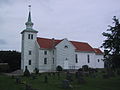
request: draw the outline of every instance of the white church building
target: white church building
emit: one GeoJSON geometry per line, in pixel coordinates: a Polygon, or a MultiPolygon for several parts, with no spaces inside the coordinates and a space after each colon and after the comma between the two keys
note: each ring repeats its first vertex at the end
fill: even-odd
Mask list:
{"type": "Polygon", "coordinates": [[[91,47],[88,43],[76,41],[71,41],[66,38],[62,39],[63,40],[58,40],[54,38],[51,39],[38,37],[37,36],[38,31],[34,30],[33,28],[33,24],[31,20],[31,12],[29,11],[28,21],[25,23],[26,27],[26,29],[21,32],[22,36],[21,59],[21,68],[24,72],[26,65],[30,72],[32,72],[35,68],[39,69],[39,71],[44,72],[51,71],[55,71],[57,66],[61,66],[64,69],[77,69],[82,68],[83,65],[87,65],[92,68],[104,68],[103,55],[102,51],[100,49],[91,47]]]}

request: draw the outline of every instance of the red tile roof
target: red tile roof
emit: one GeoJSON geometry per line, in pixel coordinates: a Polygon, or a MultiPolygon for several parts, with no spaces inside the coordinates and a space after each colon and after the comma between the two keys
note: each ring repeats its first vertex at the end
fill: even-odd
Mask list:
{"type": "Polygon", "coordinates": [[[41,48],[50,49],[57,45],[58,43],[62,41],[63,40],[56,40],[44,38],[39,38],[38,36],[37,41],[38,43],[41,48]]]}
{"type": "Polygon", "coordinates": [[[87,51],[90,52],[88,51],[94,52],[94,49],[87,43],[81,42],[71,41],[71,42],[76,48],[76,50],[81,51],[87,51]]]}
{"type": "MultiPolygon", "coordinates": [[[[38,43],[41,48],[50,49],[52,48],[62,41],[62,40],[51,39],[43,38],[39,38],[38,36],[37,41],[38,43]]],[[[89,51],[87,52],[91,51],[89,52],[94,52],[94,49],[87,43],[74,41],[70,41],[75,47],[77,51],[89,51]]]]}
{"type": "Polygon", "coordinates": [[[98,54],[103,54],[103,52],[98,48],[94,48],[95,53],[98,54]]]}

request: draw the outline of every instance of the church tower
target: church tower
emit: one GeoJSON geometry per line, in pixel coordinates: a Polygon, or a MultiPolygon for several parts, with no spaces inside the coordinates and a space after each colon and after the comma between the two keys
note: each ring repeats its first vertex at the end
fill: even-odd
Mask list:
{"type": "Polygon", "coordinates": [[[27,67],[30,72],[34,72],[33,71],[36,67],[35,68],[36,62],[36,55],[35,48],[37,36],[38,31],[34,30],[33,27],[34,24],[32,23],[31,16],[31,9],[30,11],[31,5],[29,5],[29,13],[27,22],[25,23],[26,27],[26,29],[21,32],[22,36],[22,40],[21,53],[21,69],[24,71],[26,67],[27,67]]]}

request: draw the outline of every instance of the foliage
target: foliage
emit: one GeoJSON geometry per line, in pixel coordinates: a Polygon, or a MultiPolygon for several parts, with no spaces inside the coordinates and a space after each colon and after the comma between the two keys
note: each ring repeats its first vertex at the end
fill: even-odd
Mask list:
{"type": "Polygon", "coordinates": [[[14,71],[18,69],[20,69],[21,53],[20,52],[14,51],[0,51],[0,63],[8,63],[9,67],[9,70],[7,71],[11,72],[14,71]]]}
{"type": "Polygon", "coordinates": [[[10,68],[9,67],[7,63],[4,63],[0,64],[0,72],[8,72],[6,71],[10,68]]]}
{"type": "Polygon", "coordinates": [[[82,68],[84,71],[88,71],[89,69],[88,65],[83,65],[82,68]]]}
{"type": "Polygon", "coordinates": [[[114,23],[113,21],[114,25],[112,26],[109,25],[109,29],[106,30],[109,32],[105,33],[107,32],[103,32],[103,36],[107,37],[106,38],[106,40],[104,40],[104,44],[103,42],[102,46],[105,50],[104,49],[105,53],[105,54],[104,58],[105,56],[105,61],[107,64],[106,63],[107,67],[118,68],[120,68],[120,25],[119,21],[116,17],[115,15],[113,18],[114,23]]]}
{"type": "Polygon", "coordinates": [[[58,71],[62,71],[64,69],[60,66],[57,66],[56,69],[58,71]]]}

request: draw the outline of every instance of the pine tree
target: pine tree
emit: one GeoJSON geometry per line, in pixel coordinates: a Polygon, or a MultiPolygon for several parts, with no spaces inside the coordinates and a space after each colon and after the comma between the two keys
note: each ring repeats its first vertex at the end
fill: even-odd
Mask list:
{"type": "Polygon", "coordinates": [[[105,53],[105,62],[107,62],[107,64],[109,67],[120,68],[120,25],[119,21],[116,17],[115,15],[113,18],[113,21],[114,25],[112,26],[109,25],[109,27],[108,25],[109,29],[107,29],[107,33],[105,32],[102,33],[104,37],[105,35],[106,39],[106,41],[105,39],[102,45],[102,46],[105,50],[104,49],[105,53]]]}

